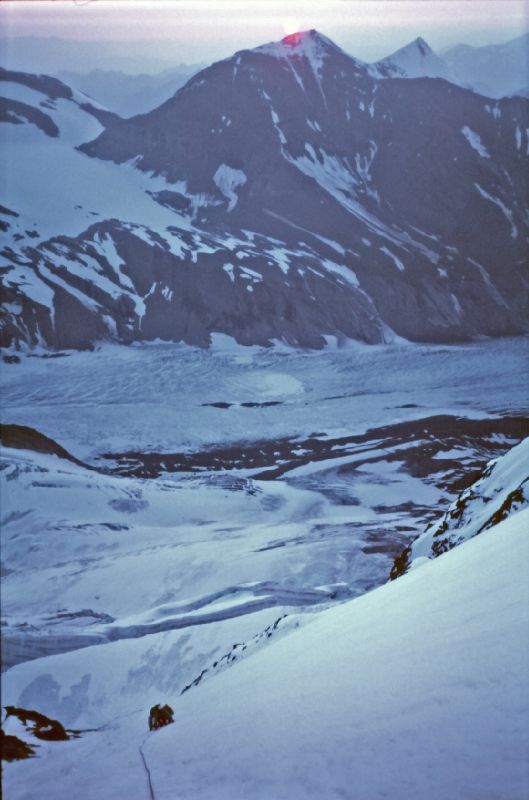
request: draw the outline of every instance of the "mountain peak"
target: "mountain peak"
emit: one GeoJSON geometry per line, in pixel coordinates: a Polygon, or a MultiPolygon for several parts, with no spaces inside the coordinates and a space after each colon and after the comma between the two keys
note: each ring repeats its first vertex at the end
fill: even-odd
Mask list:
{"type": "Polygon", "coordinates": [[[302,45],[305,46],[315,43],[326,46],[330,46],[337,49],[333,42],[315,29],[310,29],[308,30],[295,32],[284,37],[281,41],[281,43],[293,47],[302,45]]]}
{"type": "Polygon", "coordinates": [[[401,56],[412,56],[427,57],[435,55],[432,49],[422,37],[418,37],[401,48],[383,60],[394,59],[401,56]]]}
{"type": "Polygon", "coordinates": [[[424,56],[434,52],[428,44],[422,37],[418,37],[407,46],[410,49],[415,49],[419,51],[421,55],[424,56]]]}
{"type": "Polygon", "coordinates": [[[406,77],[410,78],[423,77],[448,77],[448,70],[445,63],[432,49],[422,37],[418,37],[392,54],[373,65],[375,69],[373,74],[377,77],[406,77]]]}
{"type": "Polygon", "coordinates": [[[344,53],[332,40],[325,36],[315,29],[309,30],[296,32],[288,35],[278,42],[272,42],[256,48],[254,52],[262,53],[279,58],[287,58],[292,55],[301,56],[305,56],[311,60],[324,58],[332,53],[344,53]]]}

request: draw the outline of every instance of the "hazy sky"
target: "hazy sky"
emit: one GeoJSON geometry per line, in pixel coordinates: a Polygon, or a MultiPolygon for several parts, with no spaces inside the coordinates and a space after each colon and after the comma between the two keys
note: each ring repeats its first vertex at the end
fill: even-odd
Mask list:
{"type": "Polygon", "coordinates": [[[295,30],[316,28],[330,37],[350,53],[366,60],[380,58],[421,34],[437,51],[460,42],[478,45],[504,41],[526,32],[529,27],[529,0],[5,0],[0,5],[0,22],[3,36],[53,36],[86,40],[165,40],[178,49],[179,60],[188,62],[209,61],[226,56],[239,49],[278,39],[295,30]]]}

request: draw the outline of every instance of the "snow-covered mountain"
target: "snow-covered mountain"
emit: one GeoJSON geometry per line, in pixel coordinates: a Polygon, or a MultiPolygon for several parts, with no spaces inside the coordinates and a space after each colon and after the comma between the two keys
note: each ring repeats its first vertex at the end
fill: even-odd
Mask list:
{"type": "Polygon", "coordinates": [[[416,78],[425,77],[450,79],[450,71],[444,60],[435,53],[423,38],[419,37],[409,44],[390,55],[371,65],[373,77],[388,78],[416,78]]]}
{"type": "MultiPolygon", "coordinates": [[[[529,102],[518,97],[495,103],[440,80],[376,80],[367,66],[347,55],[320,33],[310,31],[224,59],[193,77],[175,96],[150,113],[127,120],[109,120],[95,129],[86,113],[76,110],[75,135],[49,136],[32,122],[2,125],[7,176],[1,201],[6,245],[2,253],[6,310],[1,343],[83,348],[107,337],[123,341],[158,338],[207,345],[213,332],[226,333],[247,344],[267,344],[278,338],[300,346],[321,347],[328,335],[379,342],[401,336],[412,340],[449,341],[481,335],[515,334],[528,330],[528,288],[525,269],[527,223],[524,172],[527,161],[529,102]]],[[[46,114],[61,132],[63,103],[32,88],[33,115],[46,114]]],[[[13,74],[3,88],[16,103],[27,90],[13,74]]]]}
{"type": "Polygon", "coordinates": [[[441,78],[485,96],[495,98],[517,95],[526,96],[529,71],[529,33],[503,44],[474,47],[462,44],[453,47],[441,54],[435,53],[425,40],[420,37],[390,55],[371,65],[372,74],[378,78],[418,78],[422,77],[441,78]]]}
{"type": "Polygon", "coordinates": [[[427,559],[435,558],[467,540],[492,528],[503,520],[529,505],[529,438],[526,438],[505,455],[490,462],[479,480],[466,490],[454,501],[441,519],[434,523],[405,550],[396,561],[392,573],[393,579],[427,559]]]}
{"type": "Polygon", "coordinates": [[[454,82],[471,87],[475,91],[486,96],[496,98],[523,93],[527,90],[529,79],[529,33],[506,43],[476,47],[462,44],[452,48],[441,55],[447,66],[454,82]]]}

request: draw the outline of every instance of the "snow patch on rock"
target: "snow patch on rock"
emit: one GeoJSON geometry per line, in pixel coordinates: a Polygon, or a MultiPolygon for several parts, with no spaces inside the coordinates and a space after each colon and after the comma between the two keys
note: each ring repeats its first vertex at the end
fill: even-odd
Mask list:
{"type": "Polygon", "coordinates": [[[228,211],[232,211],[239,199],[235,190],[247,182],[247,177],[242,170],[235,169],[223,163],[218,168],[213,177],[214,182],[221,192],[228,200],[228,211]]]}
{"type": "Polygon", "coordinates": [[[483,144],[479,135],[467,126],[464,126],[461,131],[464,136],[467,140],[472,149],[474,149],[481,157],[486,158],[491,158],[486,148],[483,144]]]}

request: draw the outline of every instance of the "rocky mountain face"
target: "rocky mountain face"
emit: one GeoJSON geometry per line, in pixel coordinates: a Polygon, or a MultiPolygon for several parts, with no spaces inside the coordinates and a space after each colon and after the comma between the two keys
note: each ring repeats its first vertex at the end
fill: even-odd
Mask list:
{"type": "Polygon", "coordinates": [[[436,558],[465,541],[492,528],[499,523],[529,506],[529,438],[526,438],[504,455],[490,462],[478,480],[468,488],[453,502],[440,520],[430,525],[396,560],[391,575],[393,579],[428,559],[436,558]]]}
{"type": "MultiPolygon", "coordinates": [[[[175,96],[150,113],[127,120],[105,119],[96,131],[85,125],[87,113],[75,123],[76,137],[62,136],[61,126],[73,127],[44,87],[33,88],[32,109],[47,114],[57,127],[54,158],[65,165],[32,182],[34,203],[14,188],[16,171],[0,202],[7,244],[2,253],[4,291],[7,302],[1,344],[86,347],[105,337],[124,341],[162,339],[208,345],[211,332],[223,332],[246,344],[267,344],[278,338],[296,346],[321,347],[329,335],[378,342],[401,336],[414,341],[458,341],[481,335],[519,334],[529,331],[529,284],[526,265],[528,220],[526,208],[529,102],[519,97],[494,102],[440,79],[381,79],[314,30],[251,50],[243,51],[196,74],[175,96]],[[51,224],[46,212],[53,203],[58,210],[51,224]]],[[[35,153],[49,152],[51,134],[12,108],[1,128],[25,128],[26,149],[9,138],[11,158],[23,159],[26,172],[35,153]]],[[[8,103],[19,102],[20,77],[10,73],[8,103]]],[[[43,173],[42,156],[32,167],[32,175],[43,173]]]]}

